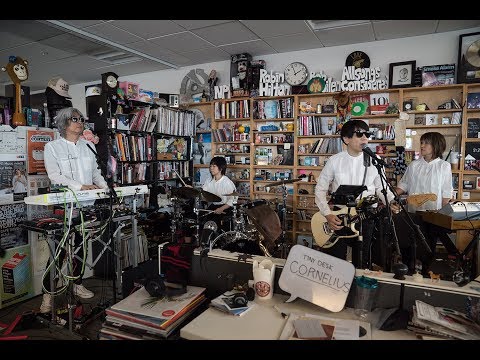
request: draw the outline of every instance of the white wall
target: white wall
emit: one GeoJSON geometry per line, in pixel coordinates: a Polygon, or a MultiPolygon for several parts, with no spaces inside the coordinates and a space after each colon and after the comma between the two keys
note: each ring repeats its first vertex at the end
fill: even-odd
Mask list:
{"type": "MultiPolygon", "coordinates": [[[[359,44],[331,47],[261,56],[253,58],[266,60],[267,71],[283,72],[285,66],[294,61],[299,61],[305,64],[309,71],[323,71],[336,80],[340,80],[346,57],[353,51],[360,50],[366,53],[370,58],[372,67],[380,66],[383,74],[388,77],[389,65],[391,63],[416,60],[417,66],[421,66],[441,64],[457,64],[459,36],[462,34],[480,31],[480,27],[470,29],[422,36],[363,43],[359,44]]],[[[181,82],[185,75],[192,69],[198,68],[203,69],[208,74],[213,69],[217,70],[218,81],[217,85],[229,84],[230,68],[230,61],[224,61],[197,65],[176,70],[165,70],[127,76],[120,76],[119,81],[130,81],[139,83],[141,88],[164,93],[179,93],[181,82]]],[[[72,96],[73,106],[85,113],[85,107],[84,87],[92,82],[71,86],[69,92],[72,96]]]]}

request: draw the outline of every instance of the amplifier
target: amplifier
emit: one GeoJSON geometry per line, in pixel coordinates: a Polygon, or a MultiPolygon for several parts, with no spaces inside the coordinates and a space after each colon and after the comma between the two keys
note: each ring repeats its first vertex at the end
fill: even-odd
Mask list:
{"type": "Polygon", "coordinates": [[[465,220],[469,219],[472,220],[476,220],[480,219],[480,202],[452,202],[454,203],[449,203],[442,207],[438,212],[451,217],[455,220],[465,220]]]}

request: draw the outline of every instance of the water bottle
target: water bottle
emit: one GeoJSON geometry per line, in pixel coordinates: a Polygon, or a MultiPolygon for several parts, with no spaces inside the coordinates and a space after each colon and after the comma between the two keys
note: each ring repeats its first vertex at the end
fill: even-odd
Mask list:
{"type": "Polygon", "coordinates": [[[44,117],[44,127],[50,127],[50,118],[47,106],[47,103],[45,103],[43,104],[45,116],[44,117]]]}

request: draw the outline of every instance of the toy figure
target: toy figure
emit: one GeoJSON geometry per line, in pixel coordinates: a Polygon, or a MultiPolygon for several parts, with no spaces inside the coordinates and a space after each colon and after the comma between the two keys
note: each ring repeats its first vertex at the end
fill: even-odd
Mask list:
{"type": "Polygon", "coordinates": [[[9,61],[5,67],[2,67],[2,71],[6,71],[11,79],[15,85],[16,92],[15,105],[15,111],[13,115],[13,120],[12,125],[17,126],[26,125],[26,120],[24,115],[22,111],[21,98],[21,82],[22,82],[28,79],[28,70],[27,66],[28,62],[20,57],[14,56],[10,56],[9,61]]]}

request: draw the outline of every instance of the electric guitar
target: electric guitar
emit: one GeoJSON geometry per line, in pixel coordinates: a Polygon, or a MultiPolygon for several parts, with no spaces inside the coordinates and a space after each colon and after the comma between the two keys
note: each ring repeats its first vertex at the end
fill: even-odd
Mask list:
{"type": "Polygon", "coordinates": [[[346,207],[336,211],[331,212],[343,221],[343,228],[340,230],[335,230],[331,229],[326,218],[318,212],[313,215],[311,221],[311,227],[313,236],[317,245],[323,248],[329,248],[336,244],[336,242],[340,239],[357,237],[359,233],[355,226],[360,220],[364,220],[373,216],[380,211],[376,209],[372,209],[366,212],[360,212],[358,215],[356,209],[346,207]]]}
{"type": "MultiPolygon", "coordinates": [[[[331,229],[326,218],[318,212],[313,215],[311,221],[311,227],[313,236],[317,245],[323,248],[329,248],[336,244],[339,239],[358,237],[359,231],[354,227],[359,221],[374,217],[380,210],[377,210],[377,208],[371,209],[366,212],[360,212],[358,215],[355,208],[351,208],[345,207],[340,210],[331,212],[343,221],[343,228],[340,230],[335,230],[331,229]]],[[[436,201],[438,195],[431,193],[429,194],[415,194],[407,196],[407,203],[418,207],[428,201],[436,201]]]]}
{"type": "Polygon", "coordinates": [[[430,201],[436,201],[437,199],[437,195],[433,193],[429,193],[427,194],[413,194],[408,196],[407,199],[407,203],[416,207],[423,205],[425,202],[430,201]]]}

